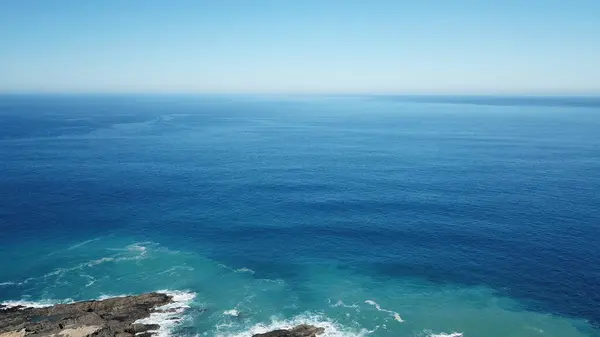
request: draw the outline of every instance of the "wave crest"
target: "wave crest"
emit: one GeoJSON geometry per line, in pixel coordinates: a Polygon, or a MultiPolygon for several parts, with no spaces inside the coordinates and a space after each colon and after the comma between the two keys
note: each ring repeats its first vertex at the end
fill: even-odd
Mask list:
{"type": "Polygon", "coordinates": [[[196,296],[196,293],[176,290],[159,290],[158,293],[163,293],[172,297],[173,303],[168,304],[157,308],[151,313],[149,317],[135,321],[134,323],[147,324],[157,324],[161,327],[159,329],[151,332],[155,333],[157,337],[168,337],[172,335],[172,330],[184,320],[181,316],[186,310],[190,308],[190,304],[196,296]]]}
{"type": "Polygon", "coordinates": [[[321,337],[364,337],[378,329],[372,331],[365,329],[358,331],[354,331],[348,328],[344,327],[338,323],[318,314],[306,313],[286,320],[283,320],[273,317],[269,323],[258,323],[242,331],[231,331],[232,325],[228,324],[219,326],[216,330],[229,330],[227,331],[216,331],[215,337],[250,337],[254,335],[280,329],[290,329],[302,324],[306,324],[324,328],[325,330],[323,334],[319,335],[321,337]]]}

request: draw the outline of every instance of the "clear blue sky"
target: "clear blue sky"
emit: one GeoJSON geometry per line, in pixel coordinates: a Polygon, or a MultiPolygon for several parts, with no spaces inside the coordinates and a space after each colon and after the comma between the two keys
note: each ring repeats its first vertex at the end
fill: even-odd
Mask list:
{"type": "Polygon", "coordinates": [[[262,0],[166,1],[144,0],[3,0],[0,7],[0,92],[206,92],[397,93],[475,93],[600,94],[600,0],[434,0],[414,1],[388,0],[339,1],[331,0],[266,1],[262,0]]]}

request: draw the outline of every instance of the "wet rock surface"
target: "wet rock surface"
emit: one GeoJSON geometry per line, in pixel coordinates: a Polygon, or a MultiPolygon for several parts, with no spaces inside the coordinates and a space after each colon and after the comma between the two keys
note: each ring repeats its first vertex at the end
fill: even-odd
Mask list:
{"type": "Polygon", "coordinates": [[[173,302],[172,297],[162,293],[149,293],[136,296],[119,297],[96,301],[89,301],[66,304],[60,304],[43,308],[29,308],[20,306],[14,307],[0,307],[0,337],[45,336],[68,337],[85,337],[89,336],[108,337],[118,336],[123,337],[146,335],[150,336],[160,327],[155,324],[133,324],[138,320],[147,317],[159,307],[173,302]]]}
{"type": "Polygon", "coordinates": [[[313,325],[307,325],[303,324],[295,327],[291,329],[286,329],[276,330],[269,332],[260,334],[256,334],[251,337],[315,337],[320,334],[324,332],[324,328],[312,326],[313,325]]]}

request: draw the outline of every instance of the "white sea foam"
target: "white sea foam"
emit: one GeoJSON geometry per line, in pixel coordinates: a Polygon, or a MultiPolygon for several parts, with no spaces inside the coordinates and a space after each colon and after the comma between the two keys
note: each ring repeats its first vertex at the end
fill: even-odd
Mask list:
{"type": "Polygon", "coordinates": [[[231,309],[223,312],[223,314],[229,316],[238,317],[240,313],[237,309],[231,309]]]}
{"type": "Polygon", "coordinates": [[[174,302],[183,303],[187,305],[196,297],[196,293],[192,292],[181,291],[175,290],[170,290],[164,289],[166,290],[160,290],[156,292],[158,293],[162,293],[168,295],[172,297],[174,302]]]}
{"type": "Polygon", "coordinates": [[[167,274],[172,275],[178,270],[194,271],[195,269],[195,268],[187,266],[175,266],[168,269],[158,273],[158,275],[160,275],[167,274]]]}
{"type": "Polygon", "coordinates": [[[103,257],[101,258],[85,262],[69,268],[58,268],[53,271],[43,275],[40,277],[34,277],[26,279],[21,283],[27,283],[33,280],[38,279],[45,279],[53,276],[57,276],[61,277],[65,273],[73,271],[81,270],[87,268],[93,267],[104,263],[118,261],[122,258],[108,257],[103,257]]]}
{"type": "Polygon", "coordinates": [[[343,327],[340,324],[320,315],[310,313],[306,313],[287,320],[280,320],[273,317],[269,323],[260,323],[255,325],[244,331],[232,331],[234,325],[230,324],[222,324],[217,326],[216,337],[250,337],[256,334],[260,334],[279,329],[289,329],[302,324],[307,324],[326,329],[323,334],[319,335],[321,337],[365,337],[377,329],[370,331],[366,329],[356,331],[343,327]]]}
{"type": "Polygon", "coordinates": [[[149,248],[157,248],[159,245],[153,242],[147,241],[145,242],[136,242],[128,245],[122,248],[107,248],[105,249],[109,251],[126,252],[139,252],[139,255],[145,255],[148,251],[149,248]]]}
{"type": "Polygon", "coordinates": [[[451,333],[442,333],[436,334],[432,333],[427,336],[429,337],[462,337],[463,335],[463,333],[453,332],[451,333]]]}
{"type": "Polygon", "coordinates": [[[285,282],[284,280],[280,279],[254,279],[258,282],[273,283],[280,284],[284,284],[285,282]]]}
{"type": "Polygon", "coordinates": [[[217,265],[225,269],[232,271],[236,273],[248,273],[253,274],[255,273],[252,269],[245,267],[234,269],[226,265],[218,263],[220,264],[217,265]]]}
{"type": "Polygon", "coordinates": [[[150,244],[150,242],[142,242],[138,243],[135,243],[127,246],[126,249],[130,251],[138,251],[144,253],[148,250],[147,249],[146,245],[150,244]]]}
{"type": "Polygon", "coordinates": [[[88,279],[89,280],[86,284],[85,287],[88,287],[92,285],[96,282],[96,279],[93,277],[89,275],[85,274],[81,274],[80,276],[88,279]]]}
{"type": "Polygon", "coordinates": [[[0,306],[4,306],[6,308],[11,308],[20,306],[26,308],[38,308],[49,307],[58,304],[73,303],[73,299],[67,298],[69,299],[59,300],[49,299],[37,301],[33,301],[22,299],[24,300],[17,300],[1,302],[0,306]]]}
{"type": "Polygon", "coordinates": [[[353,308],[358,309],[359,307],[359,305],[358,304],[354,304],[348,305],[343,302],[344,301],[339,300],[334,304],[330,306],[332,307],[336,307],[353,308]]]}
{"type": "Polygon", "coordinates": [[[67,250],[71,250],[76,249],[93,242],[100,240],[103,237],[98,237],[96,238],[84,241],[81,242],[73,245],[68,248],[67,250]]]}
{"type": "MultiPolygon", "coordinates": [[[[147,258],[147,248],[140,243],[136,243],[125,247],[125,249],[120,249],[120,251],[135,252],[140,252],[132,256],[122,256],[122,254],[117,254],[103,257],[81,263],[72,267],[62,268],[58,268],[41,276],[31,277],[19,282],[8,282],[0,283],[0,286],[15,285],[24,285],[36,280],[47,279],[51,277],[57,277],[59,280],[64,274],[75,271],[79,271],[106,263],[126,261],[133,261],[147,258]]],[[[92,239],[87,241],[93,241],[92,239]]]]}
{"type": "Polygon", "coordinates": [[[98,259],[87,262],[80,265],[77,267],[81,268],[86,267],[84,266],[90,267],[104,263],[108,262],[112,262],[116,260],[115,259],[114,257],[104,257],[99,259],[98,259]]]}
{"type": "Polygon", "coordinates": [[[0,283],[0,286],[5,286],[16,285],[17,283],[9,281],[5,282],[0,283]]]}
{"type": "Polygon", "coordinates": [[[404,322],[404,321],[398,313],[394,311],[381,308],[381,307],[379,304],[372,300],[366,300],[365,303],[372,305],[379,311],[386,312],[392,315],[396,321],[400,322],[404,322]]]}
{"type": "Polygon", "coordinates": [[[154,332],[159,337],[169,337],[173,328],[184,320],[179,316],[186,311],[190,306],[191,301],[195,298],[196,294],[197,293],[181,291],[161,290],[156,292],[167,294],[172,297],[174,302],[157,308],[146,318],[138,320],[134,323],[147,324],[157,324],[161,327],[154,332]]]}

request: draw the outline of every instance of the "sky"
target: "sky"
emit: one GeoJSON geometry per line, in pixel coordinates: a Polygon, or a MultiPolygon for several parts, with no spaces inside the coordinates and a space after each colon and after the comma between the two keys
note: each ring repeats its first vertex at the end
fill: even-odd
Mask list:
{"type": "Polygon", "coordinates": [[[256,0],[175,0],[171,1],[143,0],[0,0],[0,92],[121,93],[381,93],[487,94],[504,93],[529,94],[600,94],[600,0],[429,0],[413,1],[391,0],[280,0],[276,1],[256,0]]]}

